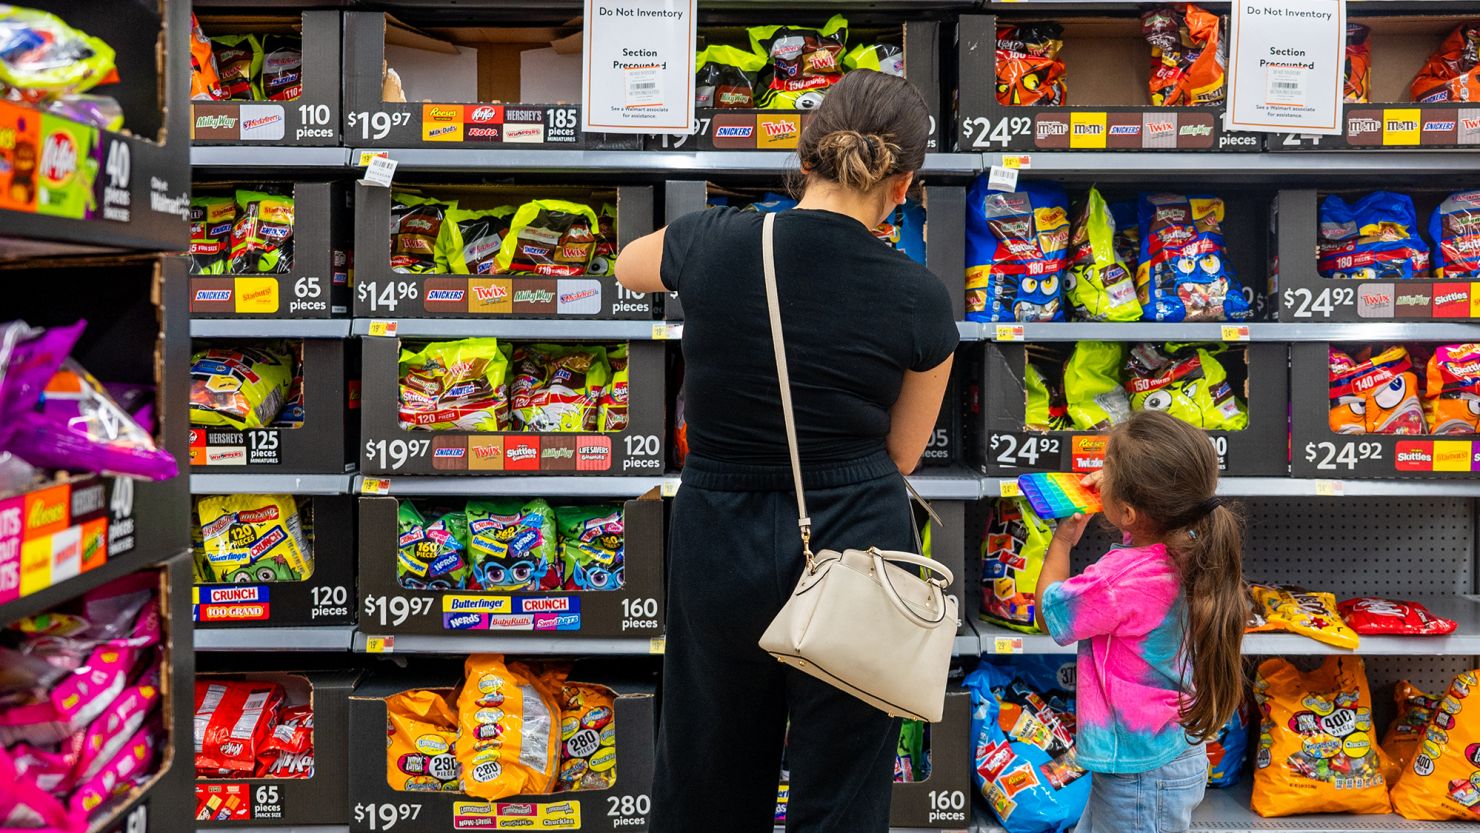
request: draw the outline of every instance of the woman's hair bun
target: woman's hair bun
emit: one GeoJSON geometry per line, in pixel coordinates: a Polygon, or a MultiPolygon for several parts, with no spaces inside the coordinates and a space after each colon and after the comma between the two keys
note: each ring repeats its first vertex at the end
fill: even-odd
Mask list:
{"type": "Polygon", "coordinates": [[[867,135],[854,130],[841,130],[823,136],[815,145],[815,155],[808,167],[825,177],[849,188],[864,191],[870,190],[894,171],[898,147],[877,135],[867,135]]]}
{"type": "Polygon", "coordinates": [[[919,92],[903,78],[861,68],[848,73],[831,88],[803,130],[796,150],[804,173],[857,190],[870,191],[889,176],[918,171],[923,164],[931,120],[929,110],[919,92]]]}

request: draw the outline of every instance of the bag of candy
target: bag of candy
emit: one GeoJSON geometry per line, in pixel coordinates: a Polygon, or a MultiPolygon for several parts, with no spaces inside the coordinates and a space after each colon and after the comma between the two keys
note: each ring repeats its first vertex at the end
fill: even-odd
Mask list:
{"type": "Polygon", "coordinates": [[[605,504],[599,505],[556,507],[556,514],[560,537],[560,555],[563,566],[564,590],[599,591],[620,589],[624,583],[624,519],[621,505],[605,504]]]}
{"type": "Polygon", "coordinates": [[[1431,434],[1474,434],[1480,431],[1480,344],[1468,343],[1438,346],[1428,363],[1424,405],[1431,434]]]}
{"type": "Polygon", "coordinates": [[[1396,709],[1395,715],[1381,741],[1381,748],[1384,754],[1384,775],[1389,784],[1396,785],[1401,775],[1410,765],[1423,740],[1434,711],[1439,707],[1440,699],[1426,694],[1411,682],[1404,680],[1395,684],[1393,693],[1396,709]]]}
{"type": "Polygon", "coordinates": [[[99,775],[125,746],[127,739],[140,729],[148,718],[153,715],[161,698],[159,667],[157,663],[143,673],[135,684],[123,691],[103,713],[88,726],[82,738],[72,778],[77,782],[87,782],[99,775]]]}
{"type": "Polygon", "coordinates": [[[1225,48],[1220,35],[1220,17],[1189,2],[1149,10],[1142,14],[1142,34],[1151,47],[1150,97],[1154,105],[1171,107],[1217,105],[1222,103],[1226,95],[1225,76],[1225,48]]]}
{"type": "Polygon", "coordinates": [[[469,542],[468,550],[470,567],[468,589],[504,592],[554,590],[561,585],[555,514],[545,499],[535,499],[524,502],[516,499],[469,501],[466,508],[469,542]]]}
{"type": "Polygon", "coordinates": [[[421,690],[403,692],[386,698],[388,746],[387,763],[387,782],[393,790],[419,792],[462,792],[463,764],[453,752],[458,735],[458,719],[441,692],[421,690]]]}
{"type": "Polygon", "coordinates": [[[1406,818],[1416,820],[1459,820],[1480,824],[1480,720],[1476,714],[1480,709],[1469,697],[1480,695],[1480,670],[1470,670],[1456,675],[1432,712],[1422,740],[1409,765],[1403,771],[1392,791],[1393,809],[1406,818]]]}
{"type": "Polygon", "coordinates": [[[1414,102],[1425,103],[1448,102],[1472,102],[1480,99],[1480,21],[1467,21],[1457,26],[1444,40],[1437,51],[1431,54],[1410,85],[1411,98],[1414,102]]]}
{"type": "Polygon", "coordinates": [[[1214,354],[1214,350],[1222,352],[1223,346],[1186,345],[1142,343],[1131,348],[1126,365],[1128,379],[1124,385],[1132,411],[1151,410],[1163,411],[1183,421],[1206,430],[1238,431],[1248,428],[1247,407],[1231,388],[1226,370],[1214,354]]]}
{"type": "Polygon", "coordinates": [[[429,343],[419,350],[403,349],[399,359],[400,422],[403,428],[426,430],[451,430],[495,432],[509,428],[509,404],[506,377],[509,367],[508,358],[495,338],[470,338],[458,341],[429,343]]]}
{"type": "Polygon", "coordinates": [[[1261,816],[1271,817],[1313,813],[1347,813],[1376,814],[1392,812],[1383,771],[1383,756],[1375,741],[1371,697],[1361,657],[1331,655],[1314,671],[1306,673],[1284,658],[1267,659],[1257,667],[1253,693],[1262,718],[1255,764],[1252,809],[1261,816]]]}
{"type": "Polygon", "coordinates": [[[510,205],[485,210],[453,208],[446,211],[436,243],[437,263],[446,265],[438,271],[458,274],[493,274],[496,267],[495,261],[510,227],[510,220],[516,209],[510,205]]]}
{"type": "Polygon", "coordinates": [[[1069,229],[1067,195],[1058,183],[1032,182],[1020,186],[1018,192],[1006,193],[989,189],[986,175],[976,179],[968,193],[966,303],[968,320],[987,322],[1019,321],[1030,322],[1064,320],[1063,288],[1068,262],[1069,229]]]}
{"type": "Polygon", "coordinates": [[[1351,650],[1358,648],[1359,636],[1341,619],[1333,593],[1309,592],[1298,589],[1252,584],[1249,588],[1265,624],[1253,630],[1264,631],[1283,631],[1305,636],[1335,647],[1351,650]]]}
{"type": "Polygon", "coordinates": [[[1418,379],[1406,349],[1401,346],[1393,346],[1367,359],[1365,350],[1356,357],[1333,347],[1329,353],[1330,401],[1329,426],[1333,432],[1344,434],[1424,434],[1427,430],[1424,409],[1418,396],[1418,379]]]}
{"type": "Polygon", "coordinates": [[[211,42],[203,33],[193,11],[191,17],[190,49],[191,57],[191,100],[201,100],[210,101],[223,99],[225,95],[221,89],[220,76],[211,42]]]}
{"type": "Polygon", "coordinates": [[[236,216],[236,205],[233,198],[222,196],[196,196],[191,199],[190,210],[190,225],[191,231],[189,251],[191,258],[190,273],[202,275],[227,275],[230,252],[231,235],[236,216]]]}
{"type": "Polygon", "coordinates": [[[612,374],[610,383],[603,388],[598,411],[598,430],[604,432],[618,432],[626,429],[628,425],[629,385],[628,354],[628,346],[624,344],[607,348],[608,364],[612,374]]]}
{"type": "Polygon", "coordinates": [[[1025,498],[999,498],[994,504],[981,541],[981,620],[1026,633],[1041,633],[1035,622],[1037,584],[1053,533],[1054,523],[1039,518],[1025,498]]]}
{"type": "Polygon", "coordinates": [[[211,38],[224,99],[241,101],[262,100],[259,84],[262,62],[262,48],[255,35],[228,35],[211,38]]]}
{"type": "Polygon", "coordinates": [[[80,784],[73,792],[68,801],[69,810],[78,818],[88,818],[115,798],[128,794],[133,788],[147,781],[164,731],[157,720],[136,730],[94,776],[80,784]]]}
{"type": "Polygon", "coordinates": [[[426,577],[431,564],[437,559],[438,544],[429,536],[425,517],[411,500],[399,500],[397,515],[397,547],[396,568],[398,585],[408,589],[427,589],[426,577]]]}
{"type": "Polygon", "coordinates": [[[1075,213],[1070,240],[1070,253],[1066,284],[1066,294],[1077,319],[1093,321],[1133,321],[1141,319],[1142,311],[1138,298],[1134,273],[1118,258],[1114,242],[1116,231],[1115,221],[1108,206],[1098,190],[1092,187],[1075,213]]]}
{"type": "Polygon", "coordinates": [[[269,341],[250,347],[209,347],[193,354],[191,370],[190,412],[192,425],[229,427],[242,430],[266,427],[277,415],[286,397],[293,373],[291,354],[283,342],[269,341]]]}
{"type": "Polygon", "coordinates": [[[23,101],[33,103],[67,94],[84,92],[99,84],[117,81],[114,49],[103,40],[71,27],[58,16],[39,10],[18,6],[0,5],[0,87],[8,88],[23,101]]]}
{"type": "Polygon", "coordinates": [[[195,683],[195,722],[197,734],[195,764],[197,770],[227,770],[244,774],[248,778],[255,770],[258,752],[271,733],[274,714],[284,699],[284,691],[278,683],[201,679],[195,683]]]}
{"type": "Polygon", "coordinates": [[[1318,248],[1317,271],[1323,277],[1339,279],[1409,279],[1426,275],[1429,267],[1429,251],[1417,234],[1418,223],[1416,210],[1410,196],[1379,190],[1363,197],[1354,204],[1348,203],[1341,195],[1333,194],[1322,199],[1318,213],[1318,248]]]}
{"type": "Polygon", "coordinates": [[[402,585],[411,589],[442,590],[467,589],[471,580],[471,537],[466,516],[463,512],[451,511],[444,514],[425,528],[431,546],[418,549],[430,553],[431,557],[422,570],[411,568],[400,577],[402,585]]]}
{"type": "Polygon", "coordinates": [[[390,266],[393,272],[406,273],[449,272],[450,266],[439,243],[447,212],[456,208],[456,202],[449,203],[406,193],[392,193],[390,234],[391,238],[390,266]]]}
{"type": "Polygon", "coordinates": [[[290,101],[298,99],[302,92],[302,62],[303,58],[301,36],[268,34],[261,39],[261,58],[259,90],[263,99],[271,101],[290,101]]]}
{"type": "Polygon", "coordinates": [[[292,268],[294,209],[294,197],[249,190],[238,190],[236,194],[237,216],[232,229],[229,267],[231,274],[288,273],[292,268]]]}
{"type": "Polygon", "coordinates": [[[597,213],[598,223],[594,253],[587,269],[587,276],[606,276],[612,273],[618,252],[617,209],[613,203],[603,203],[597,213]]]}
{"type": "Polygon", "coordinates": [[[1139,212],[1141,255],[1137,270],[1138,293],[1143,305],[1143,319],[1159,321],[1237,321],[1250,319],[1254,313],[1228,258],[1221,226],[1224,214],[1224,202],[1217,197],[1161,193],[1141,195],[1139,212]]]}
{"type": "Polygon", "coordinates": [[[840,80],[844,70],[843,61],[848,35],[848,21],[843,15],[834,15],[820,28],[773,25],[751,27],[747,29],[753,53],[769,57],[769,88],[783,92],[811,91],[828,87],[840,80]]]}
{"type": "MultiPolygon", "coordinates": [[[[1434,210],[1430,217],[1429,232],[1434,244],[1434,278],[1480,280],[1480,191],[1473,190],[1450,194],[1434,210]]],[[[1476,96],[1480,99],[1480,89],[1476,96]]]]}
{"type": "Polygon", "coordinates": [[[1029,430],[1042,431],[1053,431],[1070,430],[1072,426],[1061,379],[1047,377],[1040,370],[1037,364],[1030,360],[1025,365],[1025,380],[1026,398],[1024,427],[1029,430]]]}
{"type": "Polygon", "coordinates": [[[614,709],[615,695],[604,686],[565,682],[560,691],[560,759],[559,777],[555,785],[556,792],[610,789],[616,783],[616,763],[614,709]]]}
{"type": "Polygon", "coordinates": [[[594,252],[599,221],[594,211],[586,205],[563,200],[534,200],[521,205],[513,215],[495,260],[495,271],[499,273],[532,274],[561,277],[585,274],[594,252]]]}
{"type": "Polygon", "coordinates": [[[299,581],[311,577],[313,570],[313,554],[303,534],[296,501],[292,495],[264,495],[235,494],[203,497],[196,506],[203,536],[206,560],[217,581],[229,583],[299,581]]]}
{"type": "Polygon", "coordinates": [[[1370,94],[1371,49],[1369,41],[1370,29],[1364,25],[1348,22],[1346,29],[1343,100],[1350,103],[1368,103],[1370,94]]]}
{"type": "Polygon", "coordinates": [[[1131,412],[1130,402],[1120,380],[1125,356],[1125,344],[1118,342],[1078,341],[1064,369],[1064,389],[1069,417],[1075,430],[1094,431],[1107,428],[1129,419],[1131,412]]]}
{"type": "Polygon", "coordinates": [[[1115,258],[1134,274],[1138,271],[1140,253],[1139,201],[1134,198],[1110,203],[1108,207],[1113,221],[1114,232],[1113,243],[1115,258]]]}
{"type": "Polygon", "coordinates": [[[1241,701],[1237,709],[1219,731],[1216,737],[1206,744],[1209,766],[1208,785],[1217,788],[1226,788],[1238,784],[1247,757],[1249,734],[1250,711],[1246,701],[1241,701]]]}
{"type": "Polygon", "coordinates": [[[600,402],[611,376],[605,348],[598,346],[566,346],[537,344],[516,346],[513,356],[513,379],[510,398],[513,421],[518,430],[545,432],[597,431],[600,402]]]}
{"type": "Polygon", "coordinates": [[[1341,617],[1352,630],[1361,635],[1439,635],[1451,633],[1458,627],[1456,622],[1433,614],[1421,603],[1374,597],[1361,597],[1341,601],[1338,607],[1341,617]]]}
{"type": "Polygon", "coordinates": [[[880,43],[876,44],[858,44],[844,56],[844,65],[846,72],[858,69],[868,69],[900,77],[905,76],[903,48],[892,44],[880,43]]]}
{"type": "Polygon", "coordinates": [[[765,56],[727,45],[713,44],[695,54],[695,108],[755,108],[757,75],[768,62],[765,56]]]}
{"type": "Polygon", "coordinates": [[[896,747],[894,775],[893,783],[917,783],[928,779],[931,766],[927,744],[927,725],[921,720],[906,719],[901,722],[899,738],[896,747]]]}
{"type": "Polygon", "coordinates": [[[457,699],[458,733],[455,745],[456,754],[464,769],[464,792],[478,799],[496,800],[515,795],[550,793],[556,781],[561,746],[558,725],[559,705],[526,667],[518,663],[506,664],[500,655],[469,655],[464,666],[466,678],[457,699]]]}
{"type": "Polygon", "coordinates": [[[1066,66],[1058,56],[1063,46],[1061,25],[1053,22],[1033,22],[1029,23],[999,23],[996,29],[995,63],[996,69],[996,98],[1000,105],[1062,106],[1067,104],[1066,66]]]}

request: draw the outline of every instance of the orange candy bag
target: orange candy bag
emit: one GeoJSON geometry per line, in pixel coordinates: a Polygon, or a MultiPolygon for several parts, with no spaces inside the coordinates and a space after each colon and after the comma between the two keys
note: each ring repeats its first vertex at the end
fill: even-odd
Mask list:
{"type": "Polygon", "coordinates": [[[1221,40],[1220,17],[1189,2],[1145,11],[1142,16],[1142,34],[1152,49],[1152,57],[1149,90],[1153,105],[1172,107],[1222,104],[1226,94],[1224,45],[1221,40]]]}
{"type": "Polygon", "coordinates": [[[1419,395],[1418,375],[1412,370],[1412,360],[1403,346],[1393,346],[1369,358],[1365,354],[1351,355],[1333,347],[1329,353],[1329,426],[1333,432],[1344,434],[1426,434],[1428,429],[1419,395]]]}
{"type": "Polygon", "coordinates": [[[614,694],[603,686],[566,682],[561,693],[561,762],[557,791],[602,790],[614,786],[616,777],[614,694]]]}
{"type": "Polygon", "coordinates": [[[1261,716],[1251,807],[1260,816],[1270,817],[1322,812],[1371,814],[1391,812],[1381,752],[1376,741],[1372,716],[1372,702],[1362,659],[1354,656],[1328,656],[1319,668],[1305,674],[1287,660],[1273,657],[1260,664],[1255,678],[1254,694],[1261,716]]]}
{"type": "Polygon", "coordinates": [[[1251,632],[1281,631],[1302,635],[1339,648],[1354,650],[1359,646],[1359,637],[1340,617],[1334,595],[1329,593],[1311,592],[1255,584],[1250,587],[1259,623],[1247,629],[1251,632]]]}
{"type": "Polygon", "coordinates": [[[996,33],[996,97],[999,104],[1006,106],[1020,105],[1061,106],[1067,104],[1066,67],[1058,56],[1062,46],[1062,28],[1058,23],[1040,22],[998,25],[996,33]]]}
{"type": "Polygon", "coordinates": [[[1410,764],[1403,772],[1392,792],[1393,807],[1406,818],[1417,820],[1462,820],[1480,823],[1480,668],[1457,675],[1431,715],[1422,738],[1410,764]]]}
{"type": "Polygon", "coordinates": [[[1394,696],[1397,712],[1382,739],[1381,746],[1385,756],[1384,774],[1390,784],[1396,784],[1399,777],[1411,761],[1423,737],[1426,727],[1439,700],[1426,694],[1409,681],[1400,681],[1395,685],[1394,696]]]}
{"type": "Polygon", "coordinates": [[[1371,51],[1369,42],[1370,29],[1364,25],[1353,23],[1347,23],[1344,74],[1344,101],[1354,103],[1368,103],[1370,94],[1371,51]]]}
{"type": "Polygon", "coordinates": [[[1438,346],[1429,361],[1427,369],[1427,382],[1424,401],[1430,432],[1434,434],[1469,434],[1480,433],[1480,342],[1438,346]]]}
{"type": "Polygon", "coordinates": [[[1437,51],[1430,56],[1411,83],[1410,91],[1412,101],[1426,103],[1455,101],[1468,102],[1480,100],[1480,21],[1469,21],[1458,26],[1447,36],[1437,51]]]}
{"type": "Polygon", "coordinates": [[[432,791],[461,792],[462,766],[454,755],[457,721],[443,694],[435,691],[420,690],[403,692],[386,699],[388,745],[387,764],[387,781],[393,789],[401,791],[432,791]]]}
{"type": "Polygon", "coordinates": [[[516,662],[506,665],[501,655],[470,655],[465,662],[465,680],[457,701],[459,733],[455,745],[457,757],[464,769],[464,791],[472,797],[495,801],[509,796],[550,793],[556,776],[559,753],[559,737],[556,722],[560,711],[554,695],[559,684],[516,662]]]}

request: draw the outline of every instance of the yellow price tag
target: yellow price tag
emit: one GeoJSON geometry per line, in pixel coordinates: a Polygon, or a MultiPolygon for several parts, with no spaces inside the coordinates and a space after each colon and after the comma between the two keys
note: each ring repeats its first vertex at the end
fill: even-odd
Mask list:
{"type": "Polygon", "coordinates": [[[673,323],[665,322],[654,322],[652,329],[652,340],[678,340],[682,338],[683,328],[683,322],[677,322],[673,323]]]}
{"type": "Polygon", "coordinates": [[[656,637],[650,639],[649,653],[653,655],[661,655],[665,653],[666,647],[666,637],[656,637]]]}
{"type": "Polygon", "coordinates": [[[1025,170],[1031,168],[1031,155],[1027,154],[1020,154],[1016,155],[1002,155],[1002,167],[1013,169],[1025,170]]]}
{"type": "Polygon", "coordinates": [[[366,652],[371,654],[394,653],[395,636],[372,636],[366,638],[366,652]]]}
{"type": "Polygon", "coordinates": [[[1020,637],[1009,637],[999,636],[994,638],[994,653],[1001,654],[1019,654],[1023,653],[1023,639],[1020,637]]]}
{"type": "Polygon", "coordinates": [[[396,337],[398,330],[398,321],[394,320],[373,320],[369,323],[368,334],[373,337],[396,337]]]}
{"type": "Polygon", "coordinates": [[[999,495],[1002,497],[1018,497],[1022,494],[1021,489],[1018,483],[1015,479],[1009,479],[1005,480],[1001,480],[999,484],[999,495]]]}
{"type": "Polygon", "coordinates": [[[1001,342],[1015,342],[1024,340],[1024,327],[1020,324],[997,324],[995,330],[995,340],[1001,342]]]}
{"type": "Polygon", "coordinates": [[[1227,342],[1246,342],[1250,340],[1250,333],[1248,325],[1223,325],[1221,328],[1221,340],[1227,342]]]}
{"type": "Polygon", "coordinates": [[[365,167],[369,166],[371,160],[375,158],[388,158],[388,152],[384,151],[379,151],[361,150],[356,163],[357,167],[365,167]]]}
{"type": "Polygon", "coordinates": [[[679,489],[681,484],[681,480],[677,478],[669,478],[662,481],[660,485],[660,494],[664,497],[674,497],[679,489]]]}
{"type": "Polygon", "coordinates": [[[391,484],[389,478],[383,478],[363,477],[361,483],[361,493],[368,495],[384,495],[389,494],[391,484]]]}
{"type": "Polygon", "coordinates": [[[1315,493],[1317,496],[1338,497],[1344,495],[1344,482],[1337,480],[1323,480],[1315,480],[1315,493]]]}

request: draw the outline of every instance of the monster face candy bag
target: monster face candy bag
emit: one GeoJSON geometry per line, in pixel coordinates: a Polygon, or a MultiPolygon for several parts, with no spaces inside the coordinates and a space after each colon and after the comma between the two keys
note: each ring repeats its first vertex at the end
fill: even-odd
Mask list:
{"type": "Polygon", "coordinates": [[[614,694],[603,686],[567,682],[560,689],[560,769],[555,791],[605,790],[614,786],[616,779],[616,762],[614,712],[614,694]]]}
{"type": "Polygon", "coordinates": [[[901,724],[899,739],[896,748],[894,775],[894,783],[914,783],[928,779],[930,771],[929,753],[926,744],[927,725],[922,721],[906,719],[901,724]]]}
{"type": "Polygon", "coordinates": [[[1371,358],[1361,360],[1333,347],[1329,353],[1330,399],[1329,425],[1333,432],[1345,434],[1424,434],[1427,430],[1424,411],[1418,396],[1418,381],[1406,349],[1401,346],[1393,346],[1371,358]]]}
{"type": "Polygon", "coordinates": [[[471,338],[453,342],[429,343],[419,351],[404,349],[399,359],[400,385],[400,422],[403,427],[428,430],[454,430],[493,432],[508,430],[509,418],[506,379],[509,361],[494,338],[471,338]]]}
{"type": "Polygon", "coordinates": [[[1063,44],[1061,25],[1051,22],[999,24],[996,30],[996,98],[1000,105],[1062,106],[1067,104],[1066,65],[1058,56],[1063,44]]]}
{"type": "MultiPolygon", "coordinates": [[[[1480,280],[1480,190],[1450,194],[1432,213],[1429,226],[1430,235],[1434,243],[1434,278],[1480,280]]],[[[1435,287],[1436,296],[1442,289],[1435,287]]]]}
{"type": "Polygon", "coordinates": [[[454,755],[454,747],[458,734],[457,718],[441,693],[433,691],[408,691],[386,698],[388,747],[387,756],[387,781],[392,790],[422,792],[462,792],[462,762],[454,755]]]}
{"type": "Polygon", "coordinates": [[[291,271],[294,215],[294,198],[240,189],[236,194],[238,214],[231,236],[230,270],[232,274],[285,273],[291,271]]]}
{"type": "Polygon", "coordinates": [[[591,506],[563,506],[556,509],[565,590],[600,591],[620,589],[624,584],[624,519],[621,505],[595,505],[591,506]]]}
{"type": "Polygon", "coordinates": [[[229,427],[242,430],[266,427],[276,416],[286,397],[293,373],[291,355],[282,342],[266,342],[259,346],[238,348],[214,347],[197,352],[192,358],[191,374],[190,415],[192,425],[229,427]]]}
{"type": "Polygon", "coordinates": [[[1220,18],[1188,2],[1146,11],[1142,16],[1142,33],[1151,47],[1152,59],[1149,87],[1153,105],[1172,107],[1222,104],[1226,93],[1224,47],[1220,35],[1220,18]]]}
{"type": "Polygon", "coordinates": [[[1137,297],[1134,273],[1118,258],[1114,242],[1116,231],[1115,221],[1107,205],[1097,189],[1091,188],[1086,199],[1076,211],[1070,239],[1070,262],[1066,284],[1066,294],[1077,318],[1092,321],[1133,321],[1141,319],[1142,311],[1137,297]]]}
{"type": "Polygon", "coordinates": [[[511,393],[512,411],[515,422],[522,430],[546,432],[593,431],[597,429],[600,400],[611,375],[605,349],[600,347],[565,347],[554,345],[529,345],[516,348],[513,361],[515,375],[511,393]]]}
{"type": "Polygon", "coordinates": [[[1392,809],[1383,772],[1383,758],[1374,736],[1371,697],[1361,657],[1332,655],[1311,673],[1305,673],[1283,658],[1268,659],[1259,665],[1254,682],[1254,697],[1260,713],[1260,733],[1255,763],[1252,808],[1260,816],[1271,817],[1313,813],[1389,813],[1392,809]]]}
{"type": "Polygon", "coordinates": [[[1027,633],[1041,632],[1035,623],[1036,593],[1038,580],[1053,532],[1053,524],[1038,517],[1025,498],[999,498],[995,503],[981,542],[982,574],[981,585],[982,605],[980,616],[985,621],[1027,633]]]}
{"type": "Polygon", "coordinates": [[[197,506],[206,562],[216,582],[264,582],[298,581],[308,578],[313,572],[312,552],[304,536],[295,499],[290,495],[223,495],[202,497],[197,506]]]}
{"type": "Polygon", "coordinates": [[[437,246],[447,211],[455,209],[456,203],[448,203],[409,194],[395,193],[392,197],[390,234],[391,238],[390,266],[394,272],[405,273],[448,272],[450,268],[441,249],[437,246]]]}
{"type": "Polygon", "coordinates": [[[1250,712],[1247,701],[1241,701],[1238,708],[1219,731],[1217,736],[1207,743],[1209,766],[1208,785],[1217,788],[1231,787],[1237,784],[1247,758],[1250,712]]]}
{"type": "Polygon", "coordinates": [[[1141,258],[1138,267],[1137,282],[1145,320],[1173,322],[1190,321],[1240,321],[1252,318],[1252,309],[1228,259],[1221,225],[1224,214],[1223,200],[1214,197],[1172,194],[1142,194],[1140,201],[1141,258]]]}
{"type": "Polygon", "coordinates": [[[1470,670],[1457,675],[1432,712],[1421,743],[1392,790],[1392,801],[1397,812],[1406,818],[1418,820],[1461,820],[1473,823],[1480,822],[1480,714],[1480,670],[1470,670]]]}
{"type": "Polygon", "coordinates": [[[1402,773],[1408,768],[1423,739],[1432,715],[1439,705],[1441,699],[1425,694],[1409,681],[1399,681],[1394,687],[1393,695],[1396,707],[1396,713],[1381,741],[1381,748],[1384,754],[1384,777],[1395,786],[1402,773]]]}
{"type": "Polygon", "coordinates": [[[1131,405],[1120,380],[1126,345],[1118,342],[1079,341],[1064,368],[1064,389],[1069,417],[1075,430],[1096,431],[1124,422],[1131,416],[1131,405]]]}
{"type": "Polygon", "coordinates": [[[1406,279],[1423,276],[1428,272],[1429,253],[1426,245],[1417,236],[1417,215],[1411,198],[1402,194],[1380,191],[1369,194],[1351,205],[1340,195],[1332,194],[1321,201],[1318,213],[1318,273],[1324,277],[1340,279],[1406,279]]]}
{"type": "Polygon", "coordinates": [[[1469,102],[1480,100],[1480,21],[1469,21],[1459,25],[1448,35],[1437,51],[1432,54],[1411,83],[1410,90],[1412,100],[1421,103],[1446,102],[1450,101],[1469,102]]]}
{"type": "Polygon", "coordinates": [[[564,277],[584,274],[594,253],[599,222],[595,212],[589,206],[562,200],[536,200],[522,204],[514,214],[495,261],[495,271],[502,273],[533,274],[564,277]]]}
{"type": "Polygon", "coordinates": [[[191,257],[190,273],[201,275],[227,275],[231,236],[236,214],[236,206],[233,198],[224,196],[200,196],[192,198],[190,208],[190,224],[191,232],[189,253],[191,257]]]}
{"type": "Polygon", "coordinates": [[[469,536],[467,520],[462,512],[448,512],[429,525],[411,502],[402,501],[398,510],[397,575],[399,586],[416,590],[446,590],[467,588],[469,577],[469,536]]]}
{"type": "Polygon", "coordinates": [[[1132,411],[1151,410],[1164,411],[1185,422],[1209,430],[1238,431],[1248,428],[1247,408],[1235,394],[1228,380],[1227,373],[1212,351],[1202,346],[1140,344],[1131,349],[1126,368],[1130,377],[1125,384],[1132,411]]]}
{"type": "Polygon", "coordinates": [[[505,592],[551,590],[560,586],[555,513],[545,500],[535,499],[522,504],[517,499],[498,501],[470,501],[466,507],[471,565],[469,589],[505,592]]]}
{"type": "Polygon", "coordinates": [[[1439,346],[1428,363],[1427,382],[1424,402],[1431,434],[1480,434],[1480,344],[1469,343],[1439,346]]]}
{"type": "Polygon", "coordinates": [[[496,260],[510,228],[510,220],[516,209],[511,206],[503,206],[492,209],[480,210],[455,208],[447,210],[436,242],[438,271],[456,274],[493,274],[496,269],[496,260]]]}
{"type": "Polygon", "coordinates": [[[1369,102],[1371,54],[1369,41],[1370,29],[1364,25],[1348,22],[1346,36],[1344,75],[1344,101],[1352,103],[1365,103],[1369,102]]]}
{"type": "Polygon", "coordinates": [[[1066,195],[1062,187],[1053,183],[1026,183],[1015,194],[990,190],[986,175],[976,179],[968,195],[967,238],[967,320],[986,322],[1022,321],[1027,322],[1058,321],[1064,318],[1062,293],[1067,265],[1069,230],[1066,195]]]}
{"type": "Polygon", "coordinates": [[[768,56],[770,61],[770,88],[779,92],[800,92],[826,88],[840,80],[844,70],[843,61],[848,35],[848,21],[841,15],[833,15],[822,28],[807,28],[778,25],[751,27],[748,31],[752,49],[756,54],[768,56]]]}
{"type": "Polygon", "coordinates": [[[756,75],[767,63],[765,56],[731,46],[711,45],[696,53],[695,108],[752,108],[756,106],[756,75]]]}
{"type": "Polygon", "coordinates": [[[466,659],[465,681],[457,699],[458,731],[455,747],[457,756],[464,769],[464,792],[478,799],[496,800],[515,795],[530,795],[550,792],[556,780],[560,749],[558,726],[559,707],[552,693],[536,682],[534,673],[517,662],[506,665],[500,655],[471,655],[466,659]]]}
{"type": "Polygon", "coordinates": [[[255,35],[230,35],[212,38],[214,55],[219,74],[220,84],[224,99],[246,101],[263,99],[257,84],[262,64],[262,49],[255,35]]]}
{"type": "Polygon", "coordinates": [[[598,212],[598,229],[594,253],[586,273],[591,276],[605,276],[611,274],[618,251],[617,220],[617,207],[610,203],[604,203],[598,212]]]}

